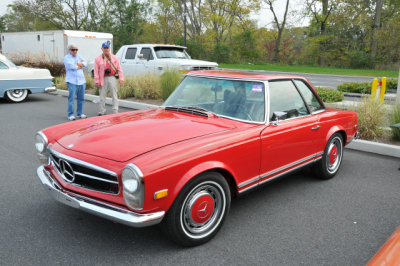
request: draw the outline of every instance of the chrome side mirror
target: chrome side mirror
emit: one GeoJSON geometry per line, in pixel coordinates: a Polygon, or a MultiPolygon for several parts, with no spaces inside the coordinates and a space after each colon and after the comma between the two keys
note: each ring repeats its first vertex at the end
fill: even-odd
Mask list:
{"type": "Polygon", "coordinates": [[[280,119],[281,120],[285,120],[287,117],[287,112],[283,112],[277,111],[278,112],[273,112],[272,120],[271,125],[276,126],[280,125],[279,124],[280,119]]]}

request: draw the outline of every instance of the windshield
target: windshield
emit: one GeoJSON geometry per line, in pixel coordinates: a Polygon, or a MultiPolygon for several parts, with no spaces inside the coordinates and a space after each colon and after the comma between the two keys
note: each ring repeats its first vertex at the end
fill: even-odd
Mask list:
{"type": "Polygon", "coordinates": [[[5,57],[4,58],[5,62],[10,66],[15,68],[16,66],[12,61],[5,57]]]}
{"type": "Polygon", "coordinates": [[[188,55],[184,49],[185,48],[173,47],[154,47],[154,48],[157,58],[169,58],[186,59],[190,59],[189,55],[188,55]]]}
{"type": "Polygon", "coordinates": [[[263,82],[237,80],[220,79],[201,77],[186,76],[173,93],[165,102],[163,106],[173,106],[182,107],[187,106],[191,107],[196,106],[207,110],[217,115],[229,117],[237,119],[255,122],[264,122],[265,118],[265,89],[263,82]]]}

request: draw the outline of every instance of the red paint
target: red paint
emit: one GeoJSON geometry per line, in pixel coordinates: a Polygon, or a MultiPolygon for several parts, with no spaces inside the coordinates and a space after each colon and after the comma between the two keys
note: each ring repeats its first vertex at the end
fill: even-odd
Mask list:
{"type": "MultiPolygon", "coordinates": [[[[145,188],[144,209],[138,212],[144,213],[161,210],[168,211],[180,191],[190,180],[203,172],[211,170],[219,171],[229,178],[233,193],[252,187],[279,174],[284,169],[292,169],[320,158],[330,137],[337,132],[342,132],[345,144],[356,135],[357,115],[353,112],[328,109],[320,113],[278,122],[279,126],[246,123],[212,115],[205,117],[157,108],[157,109],[137,111],[85,119],[59,125],[43,130],[54,150],[66,155],[115,172],[119,176],[120,194],[112,195],[88,190],[67,184],[51,167],[46,167],[63,188],[114,205],[126,208],[122,193],[121,172],[128,163],[132,163],[139,167],[144,176],[145,188]],[[169,196],[159,200],[154,200],[154,193],[168,188],[169,196]],[[321,127],[317,130],[311,130],[317,125],[321,127]],[[71,149],[65,148],[74,143],[71,149]]],[[[252,78],[262,80],[301,77],[285,75],[268,75],[223,71],[199,71],[195,74],[213,76],[241,78],[245,79],[252,78]]],[[[210,204],[213,209],[212,198],[205,196],[197,200],[191,214],[195,222],[207,221],[211,214],[207,213],[204,217],[200,216],[203,204],[210,204]]],[[[336,160],[337,147],[329,156],[331,163],[336,160]]]]}

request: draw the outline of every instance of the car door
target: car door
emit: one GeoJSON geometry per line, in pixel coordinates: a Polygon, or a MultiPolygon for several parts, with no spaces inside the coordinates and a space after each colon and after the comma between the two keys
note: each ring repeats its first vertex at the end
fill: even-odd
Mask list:
{"type": "Polygon", "coordinates": [[[260,183],[266,182],[300,167],[313,161],[322,155],[317,153],[316,144],[316,140],[321,138],[318,122],[318,116],[312,114],[295,84],[293,80],[290,79],[286,80],[268,81],[268,92],[269,112],[268,110],[269,123],[261,133],[261,163],[260,172],[261,176],[260,183]],[[277,112],[286,113],[286,117],[282,117],[280,121],[275,121],[277,112]]]}
{"type": "Polygon", "coordinates": [[[138,60],[136,58],[137,48],[135,47],[127,47],[125,52],[123,53],[124,55],[120,63],[124,73],[124,75],[128,75],[132,76],[135,75],[136,71],[136,65],[138,60]]]}
{"type": "Polygon", "coordinates": [[[138,60],[137,69],[138,74],[141,74],[149,72],[154,72],[154,56],[150,47],[142,47],[140,53],[140,54],[144,56],[138,60]]]}

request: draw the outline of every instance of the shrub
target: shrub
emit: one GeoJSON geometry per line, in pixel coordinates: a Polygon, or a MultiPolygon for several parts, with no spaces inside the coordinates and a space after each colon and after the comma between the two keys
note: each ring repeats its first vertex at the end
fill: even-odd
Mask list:
{"type": "Polygon", "coordinates": [[[373,100],[365,98],[358,106],[357,110],[359,126],[359,130],[361,138],[366,139],[375,139],[383,135],[383,130],[380,126],[385,122],[385,115],[384,105],[380,103],[379,99],[373,99],[373,100]]]}
{"type": "Polygon", "coordinates": [[[37,68],[44,68],[49,70],[52,76],[57,77],[65,74],[65,67],[63,63],[64,62],[60,62],[56,61],[49,57],[43,54],[44,55],[35,55],[28,53],[22,53],[20,54],[13,54],[10,56],[10,60],[14,62],[17,65],[28,67],[37,68]]]}
{"type": "Polygon", "coordinates": [[[342,92],[360,93],[363,94],[370,94],[371,92],[371,83],[367,82],[359,83],[361,82],[345,82],[347,83],[343,83],[338,86],[337,89],[342,92]]]}
{"type": "Polygon", "coordinates": [[[167,69],[160,77],[161,95],[163,100],[166,100],[169,96],[175,89],[182,79],[182,75],[179,73],[177,69],[167,69]]]}
{"type": "Polygon", "coordinates": [[[118,89],[118,96],[120,99],[124,99],[132,97],[136,96],[135,95],[135,82],[134,78],[130,77],[125,77],[124,80],[124,85],[118,89]]]}
{"type": "Polygon", "coordinates": [[[395,91],[397,90],[398,80],[399,79],[387,79],[386,87],[386,91],[395,91]]]}
{"type": "MultiPolygon", "coordinates": [[[[391,115],[390,116],[390,122],[391,124],[395,124],[400,123],[400,103],[399,103],[393,107],[393,111],[391,115]]],[[[400,130],[395,128],[392,128],[392,133],[393,139],[398,140],[400,140],[400,130]]]]}
{"type": "MultiPolygon", "coordinates": [[[[68,90],[67,85],[65,81],[65,73],[64,75],[58,76],[54,78],[54,85],[55,85],[57,89],[64,90],[68,90]]],[[[90,76],[92,75],[86,74],[85,73],[86,85],[86,89],[91,89],[95,88],[95,83],[93,77],[90,76]]]]}
{"type": "Polygon", "coordinates": [[[344,100],[344,98],[343,93],[337,90],[327,88],[319,87],[315,89],[322,100],[324,102],[330,103],[335,102],[339,102],[344,100]]]}
{"type": "Polygon", "coordinates": [[[147,73],[147,74],[135,76],[134,81],[135,79],[134,86],[134,94],[136,98],[141,99],[160,99],[161,97],[160,80],[159,76],[152,74],[147,73]]]}

